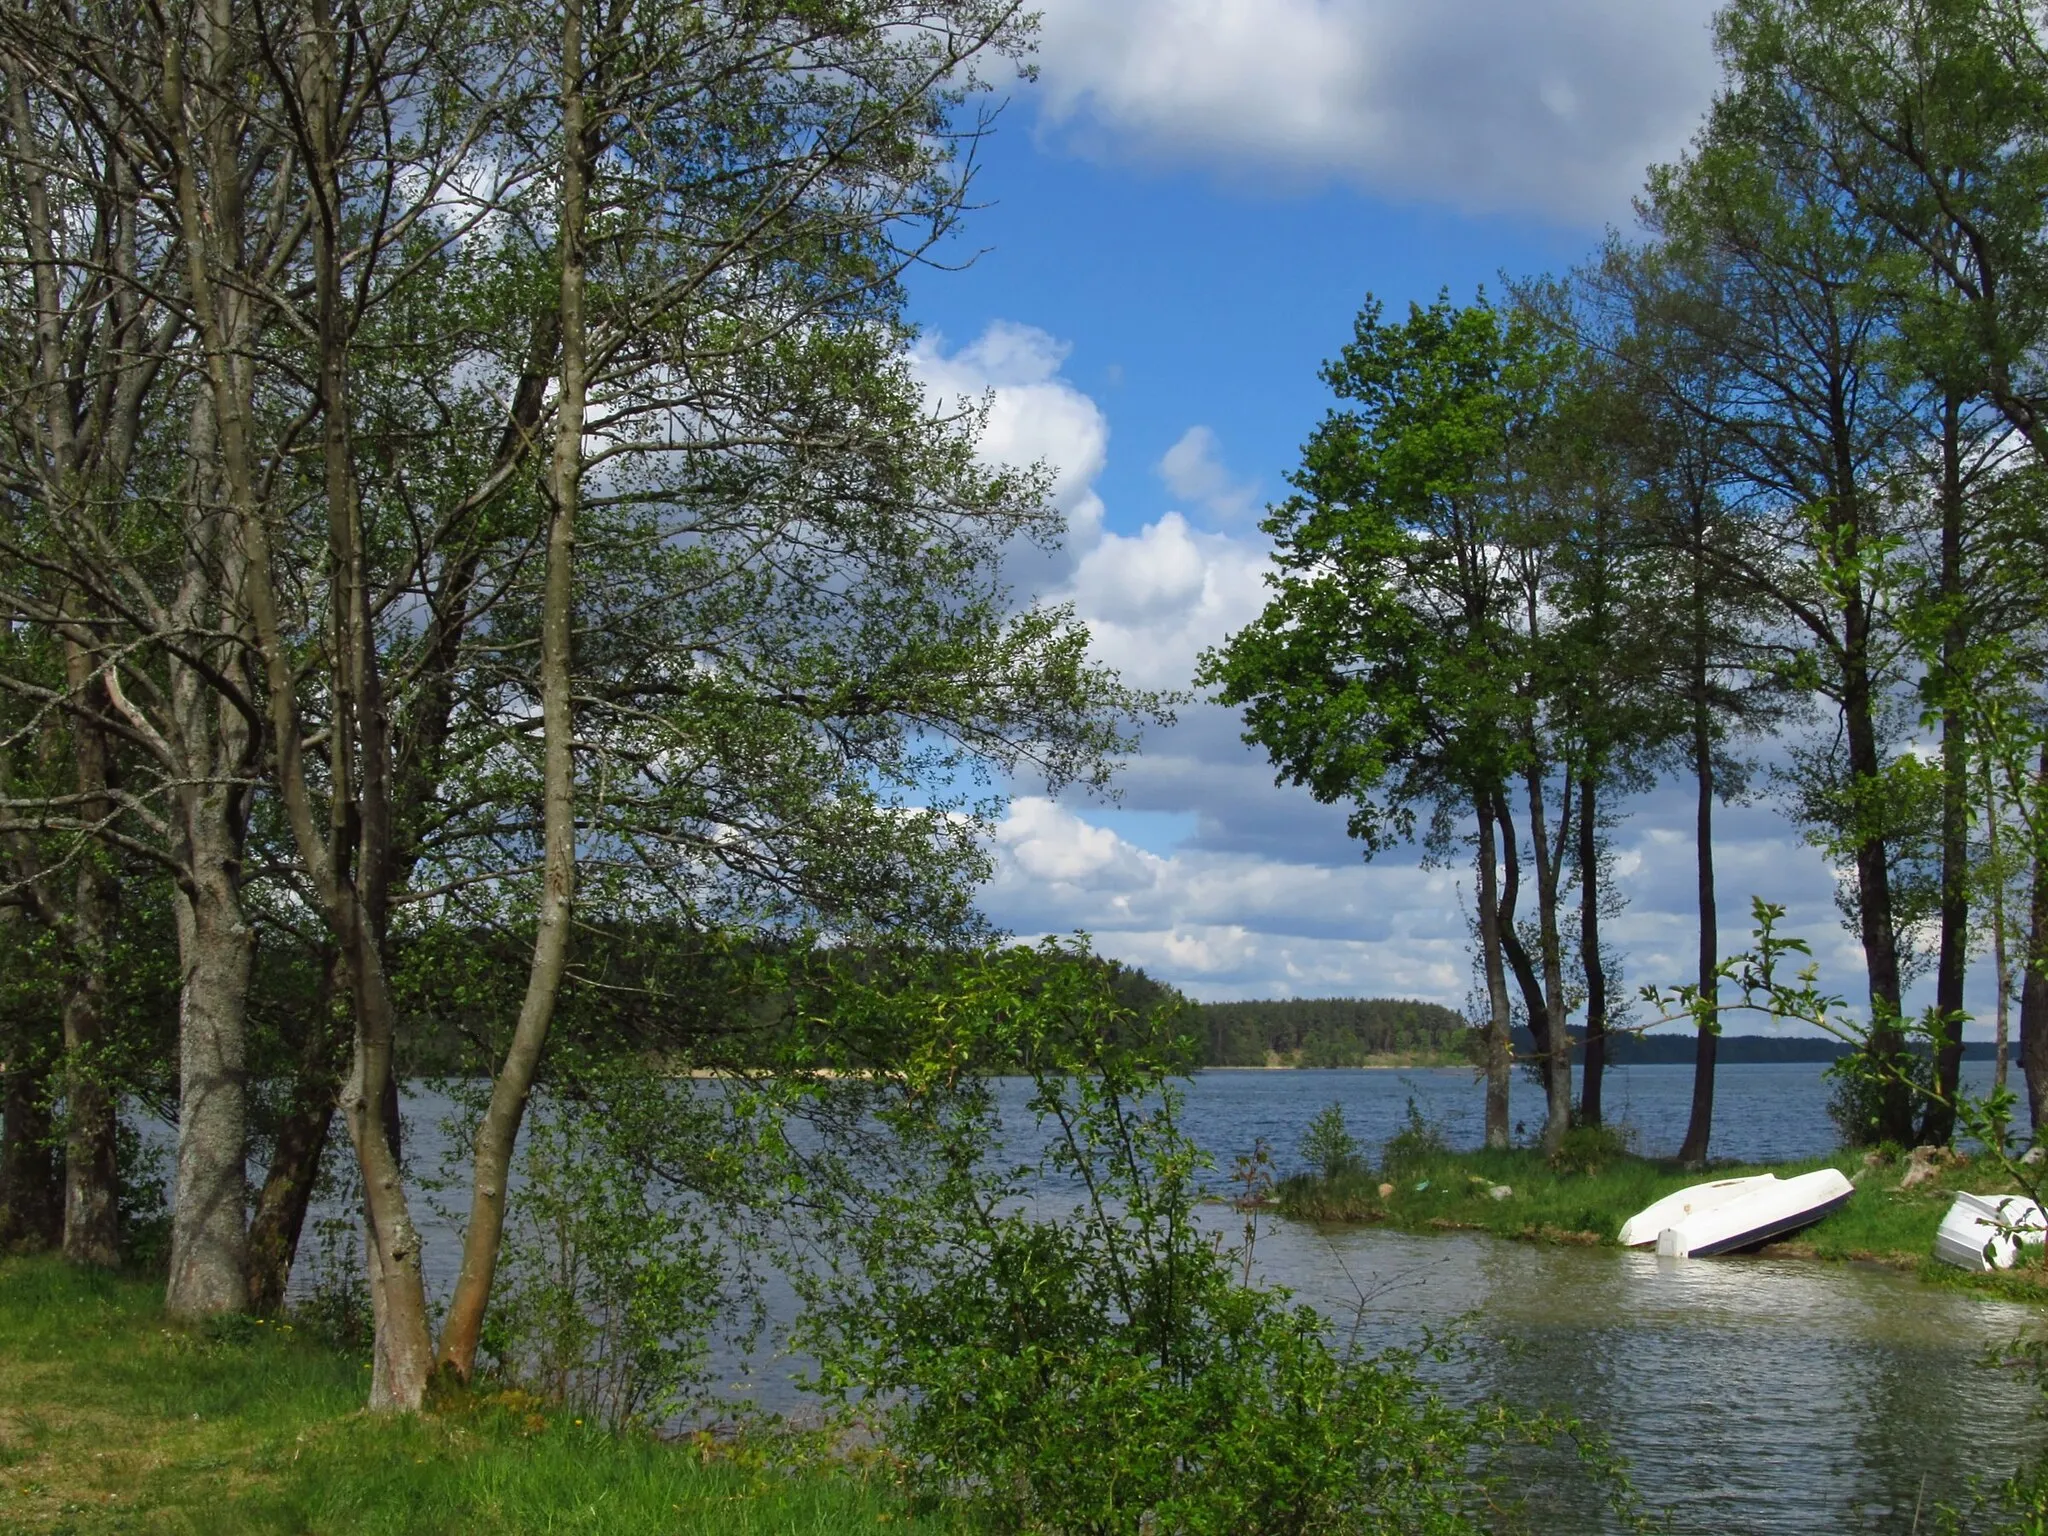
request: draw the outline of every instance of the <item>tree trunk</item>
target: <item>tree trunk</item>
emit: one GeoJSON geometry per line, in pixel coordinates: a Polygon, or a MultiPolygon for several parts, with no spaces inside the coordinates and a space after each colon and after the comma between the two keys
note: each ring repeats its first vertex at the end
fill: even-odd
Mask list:
{"type": "MultiPolygon", "coordinates": [[[[1883,1073],[1878,1085],[1876,1121],[1866,1132],[1873,1142],[1909,1143],[1914,1134],[1912,1095],[1907,1084],[1891,1070],[1904,1049],[1901,982],[1896,937],[1894,932],[1886,841],[1879,832],[1858,841],[1855,856],[1859,914],[1859,933],[1866,961],[1872,1022],[1866,1052],[1883,1073]]],[[[1877,784],[1882,772],[1867,671],[1855,646],[1849,661],[1850,685],[1845,690],[1844,708],[1851,780],[1863,786],[1877,784]]]]}
{"type": "Polygon", "coordinates": [[[283,1308],[291,1271],[341,1092],[347,1034],[336,1026],[338,956],[330,953],[323,962],[323,981],[298,1054],[291,1097],[276,1132],[272,1156],[249,1229],[250,1309],[258,1317],[275,1317],[283,1308]]]}
{"type": "MultiPolygon", "coordinates": [[[[104,851],[90,846],[80,851],[74,886],[74,905],[67,931],[72,976],[63,1011],[65,1120],[65,1197],[62,1251],[69,1262],[112,1268],[120,1263],[116,1129],[117,1097],[109,1077],[105,1037],[108,943],[119,891],[103,863],[104,851]]],[[[110,817],[112,808],[103,795],[108,785],[109,753],[105,733],[94,717],[105,693],[93,678],[91,661],[74,642],[65,644],[67,679],[74,696],[86,707],[71,722],[74,761],[83,817],[94,824],[110,817]]]]}
{"type": "Polygon", "coordinates": [[[1701,1166],[1708,1160],[1714,1108],[1719,1030],[1716,1007],[1718,996],[1718,917],[1713,851],[1713,812],[1716,792],[1711,724],[1707,704],[1704,648],[1700,644],[1695,651],[1692,745],[1696,783],[1696,873],[1698,917],[1698,1005],[1695,1065],[1690,1117],[1678,1160],[1689,1166],[1701,1166]]]}
{"type": "MultiPolygon", "coordinates": [[[[2020,1060],[2026,1083],[2030,1123],[2037,1137],[2048,1131],[2048,850],[2038,828],[2032,862],[2029,910],[2029,926],[2019,1012],[2020,1060]]],[[[2037,784],[2048,784],[2048,743],[2043,743],[2037,773],[2037,784]]]]}
{"type": "Polygon", "coordinates": [[[1607,985],[1599,938],[1600,887],[1597,794],[1597,776],[1589,765],[1581,784],[1578,823],[1578,857],[1581,891],[1580,905],[1582,966],[1586,982],[1584,1066],[1579,1115],[1586,1124],[1599,1125],[1603,1115],[1602,1092],[1606,1051],[1607,985]]]}
{"type": "Polygon", "coordinates": [[[254,941],[227,871],[195,850],[197,884],[177,900],[182,973],[179,1042],[179,1120],[167,1309],[174,1317],[195,1317],[247,1309],[245,1012],[254,941]]]}
{"type": "MultiPolygon", "coordinates": [[[[1546,1089],[1546,1119],[1541,1143],[1546,1151],[1555,1153],[1570,1125],[1572,1104],[1571,1053],[1563,995],[1563,960],[1558,915],[1562,847],[1551,848],[1543,776],[1540,765],[1532,764],[1526,775],[1538,900],[1538,937],[1542,967],[1541,990],[1545,1027],[1537,1042],[1543,1054],[1543,1079],[1546,1089]]],[[[1559,833],[1561,844],[1573,816],[1569,778],[1559,810],[1559,833]]]]}
{"type": "Polygon", "coordinates": [[[1963,1045],[1961,1032],[1968,942],[1969,807],[1968,802],[1969,749],[1957,690],[1965,636],[1962,612],[1962,530],[1963,500],[1959,440],[1959,404],[1953,398],[1944,403],[1942,449],[1943,461],[1940,589],[1946,611],[1939,676],[1942,756],[1940,933],[1937,965],[1935,1091],[1923,1115],[1919,1142],[1943,1147],[1953,1139],[1963,1045]]]}
{"type": "Polygon", "coordinates": [[[1496,926],[1503,955],[1521,993],[1535,1050],[1545,1064],[1546,1104],[1551,1080],[1546,1072],[1551,1053],[1551,1019],[1539,973],[1519,935],[1516,924],[1520,879],[1519,842],[1504,792],[1495,797],[1494,812],[1499,829],[1503,874],[1496,926]]]}
{"type": "Polygon", "coordinates": [[[2010,1033],[2011,978],[2009,968],[2006,899],[2008,881],[2002,860],[2001,839],[2002,808],[1988,757],[1980,759],[1987,821],[1988,857],[1994,876],[1991,889],[1993,954],[1995,977],[1995,1031],[1994,1092],[2002,1092],[2007,1086],[2010,1033]]]}
{"type": "MultiPolygon", "coordinates": [[[[0,1254],[53,1248],[62,1238],[63,1202],[49,1102],[57,1047],[54,1028],[37,1029],[31,1019],[18,1013],[0,1018],[0,1254]]],[[[17,907],[0,907],[0,944],[13,945],[25,919],[17,907]]]]}
{"type": "Polygon", "coordinates": [[[561,365],[555,443],[549,478],[550,519],[542,621],[540,667],[544,741],[544,866],[540,907],[528,983],[507,1057],[501,1066],[474,1145],[472,1197],[460,1272],[439,1345],[440,1361],[467,1382],[473,1370],[502,1240],[506,1192],[514,1147],[548,1033],[566,964],[576,867],[571,656],[574,610],[574,547],[580,499],[587,379],[584,248],[587,182],[596,145],[583,91],[582,0],[566,0],[563,15],[563,169],[559,225],[561,365]]]}
{"type": "Polygon", "coordinates": [[[1508,1147],[1510,1135],[1511,1019],[1500,932],[1493,796],[1483,792],[1474,798],[1478,828],[1477,851],[1477,915],[1482,964],[1489,1006],[1486,1046],[1485,1143],[1490,1150],[1508,1147]]]}

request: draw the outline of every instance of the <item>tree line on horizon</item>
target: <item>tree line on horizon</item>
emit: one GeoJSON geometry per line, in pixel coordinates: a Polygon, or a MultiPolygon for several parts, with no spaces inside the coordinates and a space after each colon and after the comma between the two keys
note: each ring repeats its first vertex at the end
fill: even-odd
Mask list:
{"type": "Polygon", "coordinates": [[[1732,800],[1769,797],[1839,872],[1838,903],[1865,966],[1863,1073],[1842,1078],[1837,1116],[1857,1141],[1946,1143],[1953,1135],[1966,973],[1975,956],[1992,967],[2001,1088],[2014,998],[2028,1114],[2048,1124],[2048,527],[2048,215],[2048,58],[2037,5],[1998,0],[1733,0],[1715,22],[1724,84],[1688,150],[1648,173],[1633,234],[1614,233],[1571,272],[1390,312],[1370,298],[1324,377],[1336,399],[1263,526],[1275,543],[1267,609],[1204,658],[1200,678],[1290,784],[1347,807],[1367,858],[1406,842],[1473,868],[1474,1012],[1486,1028],[1487,1141],[1506,1143],[1512,1032],[1529,1029],[1545,1081],[1547,1145],[1600,1114],[1609,1029],[1622,1015],[1624,961],[1601,926],[1618,910],[1610,847],[1640,795],[1676,780],[1693,797],[1699,957],[1684,1000],[1698,1031],[1696,1083],[1682,1158],[1708,1156],[1717,1034],[1743,1003],[1739,958],[1721,953],[1716,811],[1732,800]],[[1924,1042],[1906,1020],[1907,986],[1932,980],[1924,1042]],[[1571,1019],[1583,1024],[1583,1090],[1574,1102],[1571,1019]]]}
{"type": "Polygon", "coordinates": [[[1200,1044],[1202,1063],[1211,1066],[1262,1066],[1280,1064],[1307,1067],[1351,1067],[1388,1055],[1462,1056],[1469,1023],[1459,1012],[1441,1005],[1409,999],[1335,997],[1197,1003],[1191,1007],[1192,1030],[1200,1044]]]}

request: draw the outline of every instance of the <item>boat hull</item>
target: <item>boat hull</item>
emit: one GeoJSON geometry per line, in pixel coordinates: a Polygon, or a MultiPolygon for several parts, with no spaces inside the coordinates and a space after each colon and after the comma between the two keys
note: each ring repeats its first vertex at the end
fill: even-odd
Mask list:
{"type": "Polygon", "coordinates": [[[1934,1244],[1934,1257],[1957,1267],[1977,1272],[2011,1268],[2018,1260],[2022,1244],[2037,1245],[2048,1239],[2048,1221],[2037,1202],[2022,1196],[1982,1196],[1960,1192],[1941,1222],[1934,1244]]]}
{"type": "Polygon", "coordinates": [[[1621,1228],[1617,1240],[1623,1247],[1653,1245],[1663,1230],[1696,1213],[1720,1207],[1778,1181],[1776,1174],[1763,1174],[1708,1182],[1687,1187],[1664,1197],[1629,1219],[1621,1228]]]}
{"type": "Polygon", "coordinates": [[[1824,1169],[1761,1187],[1717,1207],[1692,1214],[1662,1231],[1656,1242],[1660,1257],[1707,1257],[1750,1250],[1808,1228],[1845,1205],[1855,1188],[1838,1170],[1824,1169]]]}

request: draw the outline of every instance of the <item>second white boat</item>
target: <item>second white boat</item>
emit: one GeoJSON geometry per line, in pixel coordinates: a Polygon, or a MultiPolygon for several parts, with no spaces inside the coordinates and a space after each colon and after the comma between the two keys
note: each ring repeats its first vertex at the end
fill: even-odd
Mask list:
{"type": "Polygon", "coordinates": [[[1935,1242],[1935,1256],[1945,1262],[1973,1271],[2011,1268],[2018,1258],[2021,1244],[2038,1245],[2048,1239],[2048,1222],[2037,1202],[2025,1197],[1959,1193],[1939,1226],[1935,1242]]]}

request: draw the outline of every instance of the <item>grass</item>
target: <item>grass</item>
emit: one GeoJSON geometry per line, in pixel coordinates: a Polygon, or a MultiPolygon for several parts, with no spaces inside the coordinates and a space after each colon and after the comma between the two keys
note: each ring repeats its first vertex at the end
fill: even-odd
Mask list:
{"type": "Polygon", "coordinates": [[[587,1533],[592,1536],[684,1531],[710,1536],[816,1536],[858,1530],[955,1531],[951,1521],[913,1518],[885,1478],[839,1463],[793,1470],[692,1444],[610,1434],[514,1394],[481,1396],[417,1418],[363,1414],[367,1365],[285,1326],[234,1319],[203,1327],[174,1327],[161,1313],[161,1284],[73,1269],[51,1258],[0,1259],[0,1530],[43,1533],[319,1533],[324,1536],[434,1536],[438,1533],[587,1533]]]}
{"type": "Polygon", "coordinates": [[[1397,1151],[1390,1167],[1378,1173],[1361,1168],[1328,1180],[1302,1174],[1280,1181],[1275,1203],[1282,1214],[1313,1221],[1382,1223],[1405,1230],[1476,1230],[1514,1239],[1611,1245],[1623,1221],[1669,1192],[1706,1180],[1774,1171],[1782,1178],[1833,1166],[1848,1175],[1859,1190],[1842,1209],[1788,1241],[1765,1250],[1786,1257],[1871,1261],[1915,1268],[1940,1281],[2032,1300],[2048,1299],[2048,1270],[2034,1264],[2008,1271],[1975,1276],[1931,1259],[1934,1232],[1957,1191],[2004,1194],[2017,1188],[1989,1165],[1961,1160],[1910,1190],[1897,1189],[1906,1164],[1899,1158],[1876,1160],[1859,1149],[1792,1163],[1717,1165],[1704,1173],[1670,1161],[1638,1157],[1616,1149],[1592,1150],[1554,1162],[1535,1149],[1453,1152],[1422,1137],[1397,1151]],[[1504,1185],[1513,1193],[1497,1201],[1489,1192],[1504,1185]]]}

